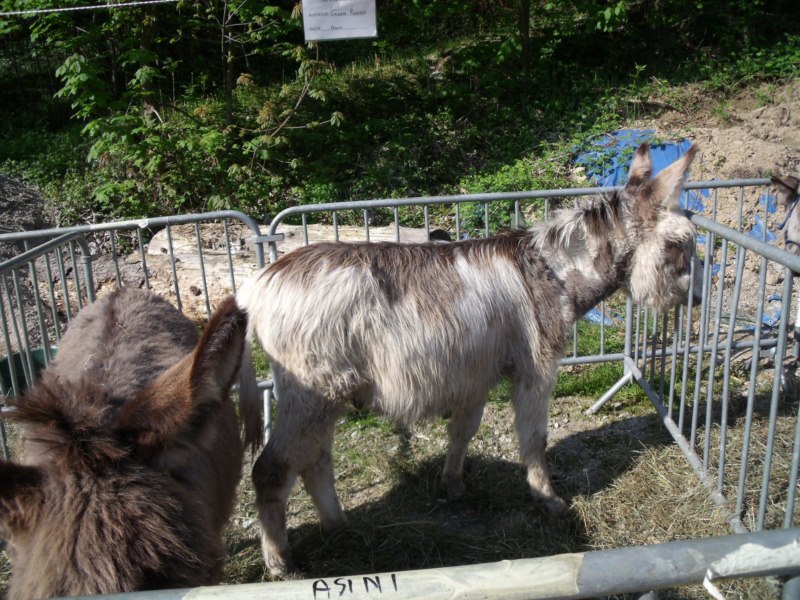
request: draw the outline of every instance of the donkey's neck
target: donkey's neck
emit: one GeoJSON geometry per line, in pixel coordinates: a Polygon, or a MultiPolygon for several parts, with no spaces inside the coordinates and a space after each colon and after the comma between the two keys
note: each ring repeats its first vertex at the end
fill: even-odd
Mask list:
{"type": "Polygon", "coordinates": [[[564,312],[565,319],[570,321],[570,325],[597,304],[605,300],[619,289],[628,268],[628,257],[616,253],[609,247],[592,256],[585,256],[569,265],[562,265],[553,270],[563,283],[565,292],[564,305],[572,309],[571,314],[564,312]]]}
{"type": "Polygon", "coordinates": [[[613,294],[623,283],[628,270],[632,249],[625,231],[625,220],[620,213],[622,209],[617,197],[597,199],[581,209],[571,210],[558,213],[551,222],[541,228],[538,238],[541,255],[550,270],[563,285],[562,314],[566,325],[571,325],[590,309],[613,294]]]}

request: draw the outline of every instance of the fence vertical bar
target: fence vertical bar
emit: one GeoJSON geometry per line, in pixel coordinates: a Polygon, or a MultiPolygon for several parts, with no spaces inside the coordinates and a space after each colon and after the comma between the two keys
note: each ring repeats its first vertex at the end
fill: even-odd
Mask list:
{"type": "Polygon", "coordinates": [[[142,267],[145,288],[149,290],[151,289],[149,278],[147,265],[145,253],[145,246],[143,238],[142,227],[137,227],[137,237],[142,267]]]}
{"type": "MultiPolygon", "coordinates": [[[[741,285],[744,269],[744,250],[740,245],[737,249],[737,268],[730,314],[728,325],[728,334],[726,340],[724,364],[723,368],[724,372],[722,399],[722,411],[720,419],[720,458],[718,468],[717,492],[721,494],[724,482],[725,458],[727,447],[727,437],[730,385],[730,371],[735,328],[741,289],[741,285]]],[[[723,261],[721,279],[724,279],[726,266],[723,261]]]]}
{"type": "MultiPolygon", "coordinates": [[[[30,386],[33,382],[35,374],[33,361],[30,346],[30,342],[26,325],[25,320],[24,306],[18,272],[15,269],[12,273],[12,279],[15,297],[21,321],[22,337],[17,332],[17,340],[19,345],[22,361],[23,369],[26,380],[26,385],[30,386]]],[[[17,325],[15,319],[15,330],[17,325]]]]}
{"type": "Polygon", "coordinates": [[[94,281],[91,264],[93,258],[90,253],[88,246],[82,238],[83,243],[81,246],[81,253],[82,251],[81,262],[83,267],[87,298],[89,303],[93,303],[95,299],[94,281]]]}
{"type": "MultiPolygon", "coordinates": [[[[718,354],[719,336],[722,316],[721,315],[725,287],[724,282],[724,277],[720,277],[717,290],[717,303],[715,308],[713,332],[712,333],[712,350],[709,361],[709,371],[707,380],[706,401],[706,419],[704,436],[703,465],[704,469],[708,469],[710,457],[712,417],[714,386],[716,375],[716,370],[718,354]]],[[[724,265],[727,260],[727,240],[722,241],[721,264],[724,265]]],[[[713,251],[709,257],[707,254],[707,261],[713,263],[713,251]]]]}
{"type": "Polygon", "coordinates": [[[199,264],[199,268],[203,289],[204,301],[207,317],[210,317],[212,312],[210,302],[209,290],[205,272],[204,256],[202,246],[201,232],[199,223],[195,221],[194,227],[199,264]]]}
{"type": "MultiPolygon", "coordinates": [[[[696,442],[696,438],[699,415],[699,401],[702,378],[704,348],[707,336],[708,318],[708,310],[706,310],[710,293],[709,289],[710,285],[710,273],[711,261],[707,255],[703,269],[703,291],[701,307],[701,325],[699,338],[699,342],[697,348],[697,361],[694,393],[693,397],[692,418],[690,436],[690,444],[694,449],[696,442]]],[[[713,248],[713,236],[709,235],[707,239],[711,241],[709,246],[713,248]]]]}
{"type": "Polygon", "coordinates": [[[48,289],[51,306],[51,317],[53,321],[54,331],[56,341],[59,341],[61,337],[61,331],[57,308],[56,297],[53,282],[52,268],[50,262],[50,253],[44,255],[45,271],[48,282],[48,289]]]}
{"type": "Polygon", "coordinates": [[[757,298],[762,299],[757,304],[757,309],[750,367],[750,376],[743,437],[739,481],[736,506],[737,514],[741,514],[744,508],[744,500],[749,458],[755,397],[756,383],[758,372],[758,366],[760,354],[763,312],[763,299],[765,295],[766,277],[766,259],[762,257],[760,267],[759,285],[757,298]]]}
{"type": "MultiPolygon", "coordinates": [[[[787,340],[786,336],[788,330],[787,319],[780,319],[778,342],[775,357],[774,372],[767,441],[762,479],[762,483],[758,516],[758,530],[764,529],[767,499],[769,488],[770,476],[776,431],[778,404],[781,392],[780,380],[782,375],[782,361],[785,354],[787,340]]],[[[791,299],[793,283],[793,276],[791,270],[787,268],[784,273],[784,282],[782,296],[787,306],[791,306],[791,299]]]]}
{"type": "Polygon", "coordinates": [[[38,276],[36,270],[35,259],[28,262],[35,307],[36,309],[37,320],[40,332],[42,346],[44,350],[44,361],[46,365],[50,363],[50,343],[44,313],[39,286],[38,276]]]}
{"type": "Polygon", "coordinates": [[[666,378],[666,360],[668,344],[667,342],[668,338],[669,313],[664,313],[662,320],[662,332],[660,370],[660,382],[659,397],[663,400],[665,396],[666,378]]]}
{"type": "Polygon", "coordinates": [[[659,324],[658,315],[655,311],[652,311],[652,333],[650,345],[650,375],[651,387],[655,387],[656,368],[658,337],[659,324]]]}
{"type": "Polygon", "coordinates": [[[649,326],[650,320],[649,308],[645,305],[642,311],[642,318],[643,322],[642,327],[642,352],[641,371],[643,379],[647,380],[648,358],[648,351],[650,340],[649,326]]]}
{"type": "Polygon", "coordinates": [[[681,397],[678,422],[677,427],[683,433],[684,428],[688,388],[688,383],[690,360],[690,345],[692,337],[692,318],[694,295],[694,286],[696,266],[696,248],[690,265],[690,286],[687,300],[686,319],[686,325],[684,347],[681,389],[681,397]]]}
{"type": "Polygon", "coordinates": [[[115,272],[116,284],[118,288],[122,286],[122,282],[120,270],[118,261],[119,259],[116,246],[114,230],[109,232],[109,236],[111,247],[111,255],[114,266],[115,272]]]}
{"type": "Polygon", "coordinates": [[[736,230],[741,232],[743,228],[743,214],[744,198],[745,194],[744,187],[739,187],[739,197],[738,208],[737,223],[736,230]]]}
{"type": "Polygon", "coordinates": [[[333,219],[334,237],[334,241],[338,242],[339,240],[339,230],[338,215],[338,211],[333,211],[333,219]]]}
{"type": "Polygon", "coordinates": [[[68,322],[72,320],[71,302],[70,301],[68,284],[62,251],[61,248],[56,248],[55,251],[57,266],[58,266],[59,276],[62,286],[62,295],[64,299],[66,317],[68,322]]]}
{"type": "Polygon", "coordinates": [[[179,285],[177,273],[176,260],[174,249],[171,227],[168,223],[166,226],[166,232],[168,244],[168,254],[173,280],[173,286],[176,296],[176,304],[179,311],[183,312],[182,302],[181,302],[179,285]]]}
{"type": "Polygon", "coordinates": [[[639,357],[640,331],[640,305],[637,304],[635,310],[635,332],[634,349],[634,353],[633,360],[638,363],[639,357]]]}
{"type": "Polygon", "coordinates": [[[677,306],[674,311],[674,323],[673,340],[671,356],[669,393],[668,402],[668,415],[671,420],[673,415],[675,392],[675,386],[677,378],[678,353],[681,343],[681,337],[683,318],[683,306],[677,306]]]}
{"type": "Polygon", "coordinates": [[[9,461],[10,457],[10,453],[7,438],[7,431],[3,420],[0,416],[0,444],[2,447],[3,460],[9,461]]]}
{"type": "MultiPolygon", "coordinates": [[[[3,299],[3,291],[5,291],[5,295],[8,299],[8,310],[11,314],[12,323],[15,323],[15,317],[13,313],[13,308],[5,274],[0,274],[3,282],[3,290],[0,290],[0,311],[2,311],[2,320],[1,318],[3,340],[6,348],[7,356],[9,363],[12,368],[10,368],[11,390],[15,396],[20,394],[20,388],[15,367],[14,366],[14,348],[11,342],[6,316],[7,312],[5,303],[3,299]]],[[[3,390],[4,395],[7,390],[3,390]]]]}
{"type": "Polygon", "coordinates": [[[600,304],[600,352],[599,350],[600,355],[605,354],[605,346],[606,308],[606,304],[604,300],[600,304]]]}
{"type": "Polygon", "coordinates": [[[233,253],[231,241],[231,236],[228,225],[228,219],[222,219],[223,231],[225,242],[225,246],[227,257],[227,261],[230,277],[231,289],[233,294],[236,294],[237,288],[236,286],[235,275],[232,256],[233,253]]]}
{"type": "Polygon", "coordinates": [[[80,279],[77,267],[77,260],[75,250],[75,246],[72,240],[70,240],[67,245],[70,257],[73,267],[73,277],[75,281],[76,297],[77,306],[79,310],[83,308],[83,300],[81,292],[81,288],[80,279]]]}

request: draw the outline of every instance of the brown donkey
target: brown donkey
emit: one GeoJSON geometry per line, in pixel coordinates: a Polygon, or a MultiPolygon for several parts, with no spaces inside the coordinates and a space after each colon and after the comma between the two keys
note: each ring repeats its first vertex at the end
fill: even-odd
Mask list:
{"type": "Polygon", "coordinates": [[[80,311],[60,343],[58,358],[43,372],[39,381],[18,399],[12,418],[20,425],[24,447],[20,463],[0,462],[0,537],[8,541],[13,568],[9,600],[22,600],[217,583],[225,556],[221,532],[231,512],[242,465],[243,451],[236,414],[227,392],[239,369],[247,318],[230,297],[223,301],[210,320],[199,342],[197,328],[167,301],[151,293],[123,287],[80,311]]]}
{"type": "MultiPolygon", "coordinates": [[[[238,291],[237,299],[250,315],[249,331],[256,334],[270,359],[279,414],[266,447],[252,470],[262,530],[262,547],[268,570],[278,576],[293,567],[286,529],[287,498],[299,475],[316,506],[323,526],[332,529],[346,521],[334,488],[332,442],[336,421],[350,404],[371,409],[403,424],[447,414],[450,442],[440,480],[448,498],[456,499],[464,492],[463,467],[468,444],[478,428],[488,393],[504,376],[510,378],[521,457],[533,497],[552,513],[563,513],[568,507],[551,486],[545,458],[549,400],[567,336],[577,318],[619,289],[659,312],[686,300],[690,289],[698,296],[701,288],[700,273],[694,253],[696,230],[679,203],[684,177],[697,150],[695,146],[653,179],[649,147],[643,144],[634,155],[627,186],[612,195],[592,199],[579,208],[558,211],[549,222],[485,239],[426,244],[346,243],[313,244],[288,254],[247,281],[238,291]]],[[[242,361],[242,405],[259,407],[248,360],[242,361]]]]}

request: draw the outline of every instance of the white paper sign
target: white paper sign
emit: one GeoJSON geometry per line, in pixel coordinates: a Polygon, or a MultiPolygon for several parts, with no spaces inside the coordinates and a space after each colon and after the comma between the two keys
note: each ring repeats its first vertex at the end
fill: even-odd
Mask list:
{"type": "Polygon", "coordinates": [[[303,17],[305,40],[310,41],[376,37],[377,33],[375,0],[302,0],[303,17]]]}

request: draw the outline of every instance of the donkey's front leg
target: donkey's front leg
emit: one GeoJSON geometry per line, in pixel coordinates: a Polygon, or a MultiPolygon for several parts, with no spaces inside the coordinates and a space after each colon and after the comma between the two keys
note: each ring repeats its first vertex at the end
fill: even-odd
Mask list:
{"type": "Polygon", "coordinates": [[[549,401],[555,375],[531,383],[521,378],[514,380],[512,398],[515,410],[515,421],[519,439],[521,460],[527,469],[527,479],[533,497],[542,503],[548,512],[555,515],[565,514],[569,506],[554,492],[546,462],[547,429],[549,401]]]}

